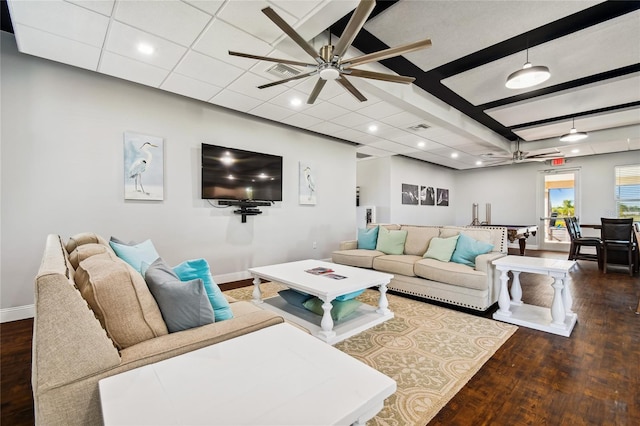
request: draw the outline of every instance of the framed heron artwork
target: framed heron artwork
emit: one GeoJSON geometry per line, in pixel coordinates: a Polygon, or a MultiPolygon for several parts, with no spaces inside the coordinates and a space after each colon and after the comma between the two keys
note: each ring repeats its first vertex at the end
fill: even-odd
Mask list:
{"type": "Polygon", "coordinates": [[[316,205],[316,193],[315,170],[308,164],[303,162],[299,162],[299,205],[316,205]]]}
{"type": "Polygon", "coordinates": [[[164,176],[164,142],[162,138],[138,133],[124,132],[124,200],[144,200],[159,201],[163,200],[164,190],[163,180],[164,176]]]}

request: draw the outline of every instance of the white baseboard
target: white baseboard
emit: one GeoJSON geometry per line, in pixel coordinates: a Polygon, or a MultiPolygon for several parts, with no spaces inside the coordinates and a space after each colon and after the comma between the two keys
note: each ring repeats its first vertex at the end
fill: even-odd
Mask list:
{"type": "Polygon", "coordinates": [[[34,305],[26,305],[24,306],[14,307],[10,308],[0,309],[0,323],[2,323],[30,318],[33,318],[35,314],[35,309],[34,305]]]}

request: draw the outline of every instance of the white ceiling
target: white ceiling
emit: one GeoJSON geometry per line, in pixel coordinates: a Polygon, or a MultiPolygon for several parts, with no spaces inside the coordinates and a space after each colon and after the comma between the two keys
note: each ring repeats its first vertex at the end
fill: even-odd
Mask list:
{"type": "MultiPolygon", "coordinates": [[[[452,1],[400,0],[370,19],[363,30],[391,47],[430,37],[434,46],[405,56],[416,69],[417,83],[408,85],[356,78],[350,80],[369,100],[361,103],[335,82],[327,82],[314,105],[304,103],[318,78],[314,76],[263,89],[256,86],[283,78],[267,72],[275,63],[230,56],[227,50],[308,62],[309,56],[260,11],[268,5],[317,49],[327,42],[329,28],[355,8],[358,0],[211,0],[207,1],[7,0],[18,47],[21,52],[124,79],[358,144],[357,152],[375,157],[399,154],[456,169],[491,166],[480,155],[513,151],[515,136],[523,139],[524,150],[557,148],[568,157],[640,149],[640,13],[638,9],[543,42],[531,43],[529,58],[534,65],[547,65],[553,77],[538,88],[514,91],[504,88],[505,77],[522,66],[526,58],[526,45],[474,67],[456,66],[522,37],[538,38],[548,26],[576,25],[571,19],[602,5],[600,1],[452,1]],[[590,138],[578,144],[559,143],[558,136],[569,131],[573,115],[577,129],[590,132],[590,138]],[[430,88],[430,84],[462,99],[477,116],[471,118],[430,88]],[[140,42],[154,47],[151,56],[138,52],[140,42]],[[299,106],[291,105],[293,97],[303,101],[299,106]]],[[[376,62],[357,68],[392,73],[390,69],[376,62]]],[[[352,46],[345,57],[359,56],[362,52],[352,46]]]]}

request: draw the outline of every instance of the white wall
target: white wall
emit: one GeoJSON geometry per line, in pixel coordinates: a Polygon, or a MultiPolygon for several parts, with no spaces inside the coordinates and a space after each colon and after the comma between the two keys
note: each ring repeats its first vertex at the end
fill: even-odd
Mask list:
{"type": "Polygon", "coordinates": [[[382,158],[374,158],[363,160],[358,162],[356,180],[360,190],[360,206],[375,206],[376,210],[376,222],[381,223],[391,223],[390,198],[390,185],[389,187],[391,160],[389,156],[382,158]]]}
{"type": "Polygon", "coordinates": [[[244,278],[248,267],[305,258],[327,258],[340,241],[353,237],[355,226],[355,148],[350,145],[151,88],[18,53],[12,35],[2,32],[1,67],[1,238],[1,309],[33,304],[33,279],[40,263],[46,235],[52,232],[67,237],[80,232],[90,231],[127,240],[151,239],[162,257],[171,265],[192,258],[206,257],[219,281],[244,278]],[[263,209],[262,215],[247,218],[245,225],[230,209],[216,209],[200,198],[200,146],[202,142],[230,146],[284,156],[283,202],[263,209]],[[123,134],[126,130],[163,137],[165,146],[165,200],[160,202],[123,201],[123,134]],[[298,205],[298,161],[314,164],[318,189],[316,206],[298,205]]]}

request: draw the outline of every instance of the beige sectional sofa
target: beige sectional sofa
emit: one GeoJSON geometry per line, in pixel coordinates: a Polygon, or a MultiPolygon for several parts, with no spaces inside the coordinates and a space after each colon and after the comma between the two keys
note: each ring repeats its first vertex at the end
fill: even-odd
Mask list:
{"type": "MultiPolygon", "coordinates": [[[[35,313],[33,334],[32,383],[36,425],[101,425],[102,421],[98,385],[100,379],[242,335],[266,327],[284,322],[283,318],[271,312],[257,308],[253,304],[228,298],[234,318],[169,334],[157,305],[139,273],[117,257],[102,236],[86,233],[71,239],[65,244],[58,235],[48,235],[41,265],[35,280],[35,313]],[[87,300],[96,297],[97,288],[90,280],[120,280],[116,289],[121,315],[109,311],[107,295],[100,294],[100,312],[93,311],[87,300]],[[118,344],[103,327],[103,322],[119,330],[118,344]],[[83,280],[82,295],[75,280],[83,280]],[[90,262],[96,256],[101,256],[100,262],[90,262]]],[[[101,291],[109,291],[108,285],[103,287],[101,291]]]]}
{"type": "MultiPolygon", "coordinates": [[[[407,225],[384,224],[379,225],[391,230],[407,230],[403,255],[389,255],[377,250],[358,249],[357,240],[341,242],[339,249],[331,254],[333,263],[373,269],[394,274],[388,288],[394,291],[476,310],[484,311],[497,301],[500,285],[499,277],[491,261],[507,255],[507,229],[502,227],[415,226],[407,225]],[[492,252],[476,256],[474,267],[459,263],[442,261],[423,257],[433,237],[446,238],[460,234],[462,232],[478,241],[490,242],[493,246],[492,252]]],[[[379,226],[371,223],[368,227],[379,226]]]]}

